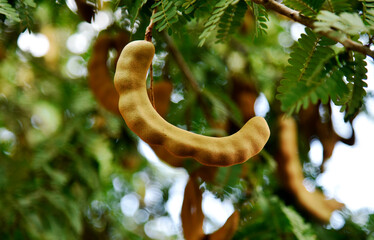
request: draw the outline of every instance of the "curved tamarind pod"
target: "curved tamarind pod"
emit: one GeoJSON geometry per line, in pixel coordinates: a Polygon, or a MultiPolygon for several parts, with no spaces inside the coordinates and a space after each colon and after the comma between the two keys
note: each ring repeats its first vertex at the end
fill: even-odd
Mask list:
{"type": "MultiPolygon", "coordinates": [[[[157,82],[154,84],[153,91],[155,103],[155,108],[159,115],[161,115],[164,119],[168,112],[170,103],[170,99],[172,91],[172,85],[170,82],[166,81],[161,81],[163,82],[157,82]]],[[[163,146],[159,145],[150,145],[150,146],[158,157],[163,161],[170,165],[174,167],[181,167],[183,166],[183,162],[185,158],[175,156],[167,151],[163,146]]]]}
{"type": "Polygon", "coordinates": [[[104,108],[108,110],[114,114],[119,115],[118,105],[119,97],[114,87],[111,75],[107,65],[108,53],[109,49],[113,46],[113,38],[106,34],[101,34],[97,39],[93,47],[92,55],[88,64],[88,75],[89,85],[94,95],[98,101],[104,108]]]}
{"type": "MultiPolygon", "coordinates": [[[[114,114],[120,115],[118,107],[119,96],[115,88],[107,65],[108,54],[109,48],[115,48],[119,53],[121,50],[128,41],[128,35],[123,32],[119,32],[116,37],[112,37],[107,34],[101,34],[96,41],[93,48],[93,53],[88,64],[89,84],[95,97],[102,106],[114,114]]],[[[165,117],[168,111],[170,103],[170,98],[172,91],[172,83],[165,81],[154,83],[153,93],[154,93],[156,111],[163,117],[165,117]]],[[[150,145],[151,147],[159,158],[168,164],[174,167],[181,167],[183,164],[183,158],[178,157],[173,155],[160,145],[150,145]]],[[[116,60],[117,63],[119,56],[119,54],[116,60]]]]}
{"type": "Polygon", "coordinates": [[[295,120],[290,117],[281,117],[278,119],[279,129],[279,142],[280,148],[276,158],[278,162],[278,169],[284,182],[285,186],[295,197],[299,205],[300,205],[313,216],[317,219],[323,222],[329,222],[332,212],[343,207],[344,205],[333,199],[327,200],[323,193],[318,191],[312,192],[308,191],[303,184],[304,176],[298,153],[297,130],[297,126],[295,120]]]}
{"type": "Polygon", "coordinates": [[[186,158],[176,156],[167,151],[163,146],[159,145],[150,145],[150,146],[159,159],[171,166],[174,167],[182,167],[183,165],[183,163],[186,158]]]}
{"type": "Polygon", "coordinates": [[[161,115],[164,119],[168,112],[170,104],[170,98],[172,93],[173,87],[171,82],[165,81],[159,81],[154,84],[153,88],[153,92],[155,103],[155,109],[159,115],[161,115]]]}
{"type": "Polygon", "coordinates": [[[244,162],[261,151],[270,136],[270,130],[264,118],[260,117],[255,117],[250,120],[235,134],[225,137],[212,137],[204,136],[183,130],[172,125],[159,116],[152,106],[148,98],[146,90],[146,76],[154,55],[155,49],[152,43],[142,40],[129,43],[123,50],[117,65],[117,69],[115,75],[115,86],[120,96],[119,105],[119,109],[128,127],[147,143],[155,145],[162,145],[171,153],[180,157],[192,157],[204,165],[215,166],[228,166],[244,162]]]}
{"type": "Polygon", "coordinates": [[[259,95],[259,94],[254,84],[243,79],[237,76],[232,76],[230,80],[232,81],[233,87],[232,92],[231,94],[232,98],[239,108],[242,115],[242,120],[247,121],[251,118],[255,116],[255,104],[256,100],[259,95]]]}
{"type": "MultiPolygon", "coordinates": [[[[119,96],[114,86],[107,64],[108,52],[110,48],[114,47],[119,53],[128,41],[128,35],[125,33],[120,33],[114,38],[106,34],[101,34],[96,41],[93,48],[93,54],[88,64],[89,80],[89,84],[95,97],[102,106],[114,114],[120,115],[118,107],[119,96]]],[[[163,81],[155,83],[153,88],[155,101],[155,106],[156,110],[161,116],[165,117],[168,111],[170,103],[170,98],[172,91],[172,84],[169,82],[163,81]]],[[[158,157],[168,164],[175,167],[181,167],[183,164],[183,159],[173,155],[161,146],[155,145],[150,145],[158,157]]],[[[116,61],[118,61],[119,55],[116,61]]]]}

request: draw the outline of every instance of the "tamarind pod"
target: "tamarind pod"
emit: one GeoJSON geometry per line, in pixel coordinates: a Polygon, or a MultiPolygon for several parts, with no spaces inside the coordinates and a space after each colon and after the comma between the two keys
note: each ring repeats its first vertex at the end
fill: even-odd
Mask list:
{"type": "Polygon", "coordinates": [[[197,179],[201,178],[205,181],[211,181],[215,173],[217,168],[213,167],[203,166],[191,174],[185,188],[184,197],[182,205],[181,217],[184,236],[186,240],[200,240],[204,239],[219,240],[228,240],[232,238],[237,229],[240,218],[238,211],[234,211],[234,213],[227,219],[225,224],[222,227],[212,234],[206,235],[203,230],[203,225],[204,215],[202,209],[202,193],[199,187],[197,179]],[[205,173],[210,172],[207,174],[205,173]]]}
{"type": "Polygon", "coordinates": [[[218,167],[207,166],[201,165],[193,174],[193,176],[196,177],[201,178],[202,181],[207,182],[213,182],[217,174],[218,167]]]}
{"type": "Polygon", "coordinates": [[[242,115],[242,117],[243,121],[247,121],[251,118],[255,116],[255,108],[254,108],[256,100],[259,95],[259,94],[254,84],[239,76],[232,75],[230,79],[232,82],[233,87],[231,95],[232,98],[237,105],[242,115]]]}
{"type": "Polygon", "coordinates": [[[202,201],[202,193],[194,177],[190,177],[186,185],[184,193],[184,197],[182,205],[181,215],[181,219],[184,237],[187,240],[202,240],[205,235],[203,231],[203,224],[204,216],[201,205],[202,201]]]}
{"type": "Polygon", "coordinates": [[[146,76],[154,55],[155,49],[152,43],[142,40],[129,43],[123,50],[117,64],[117,69],[115,75],[115,86],[120,96],[119,105],[119,109],[128,127],[147,143],[155,145],[162,145],[171,153],[180,157],[192,157],[204,165],[215,166],[228,166],[244,162],[261,151],[270,136],[270,130],[264,118],[260,117],[255,117],[251,119],[235,134],[225,137],[210,137],[200,135],[180,129],[170,124],[161,117],[153,108],[148,98],[146,90],[146,76]]]}
{"type": "Polygon", "coordinates": [[[114,87],[112,79],[107,65],[108,53],[109,49],[113,46],[113,40],[110,36],[106,34],[101,34],[97,39],[93,47],[92,55],[88,63],[88,75],[89,85],[95,97],[102,106],[109,111],[116,115],[120,115],[118,108],[118,104],[119,98],[118,94],[114,87]]]}
{"type": "Polygon", "coordinates": [[[118,53],[115,63],[118,61],[119,54],[124,46],[128,43],[129,37],[126,32],[120,32],[115,36],[111,36],[105,33],[99,35],[93,47],[92,55],[88,64],[88,75],[89,85],[95,97],[102,106],[109,111],[116,115],[120,115],[118,107],[119,96],[114,86],[113,80],[107,65],[108,53],[111,48],[115,48],[118,53]]]}
{"type": "MultiPolygon", "coordinates": [[[[119,53],[128,41],[128,35],[125,33],[120,33],[114,38],[106,34],[101,34],[96,41],[93,47],[93,54],[88,64],[89,80],[89,85],[96,99],[104,108],[117,115],[120,115],[118,107],[119,96],[114,86],[107,64],[108,52],[110,48],[115,47],[119,53]]],[[[170,98],[172,91],[172,85],[170,82],[162,81],[154,84],[154,88],[155,106],[156,110],[161,116],[165,117],[168,111],[170,103],[170,98]]],[[[173,155],[161,146],[154,145],[150,145],[151,147],[159,158],[168,164],[175,167],[181,167],[183,163],[183,159],[173,155]]],[[[118,61],[119,55],[116,62],[118,61]]]]}
{"type": "MultiPolygon", "coordinates": [[[[160,82],[156,82],[153,87],[153,91],[155,103],[155,108],[159,115],[165,118],[168,112],[170,103],[170,99],[172,91],[172,84],[167,81],[162,81],[160,82]]],[[[175,167],[182,167],[185,159],[181,157],[175,156],[166,150],[163,146],[159,145],[150,145],[150,146],[158,157],[169,165],[175,167]]]]}
{"type": "Polygon", "coordinates": [[[170,103],[170,98],[172,93],[173,87],[171,83],[172,82],[164,81],[159,81],[161,82],[156,82],[153,87],[153,92],[155,103],[155,109],[160,116],[164,118],[167,114],[169,109],[170,103]]]}
{"type": "MultiPolygon", "coordinates": [[[[128,34],[124,32],[120,32],[114,37],[112,37],[107,34],[101,34],[97,39],[93,47],[93,53],[88,65],[88,73],[89,85],[95,97],[102,106],[114,114],[120,115],[118,107],[119,96],[114,86],[107,64],[108,52],[110,48],[114,47],[119,53],[124,46],[128,41],[128,34]]],[[[170,98],[172,91],[172,85],[170,82],[162,81],[154,84],[153,92],[154,90],[155,105],[156,111],[163,117],[165,117],[168,111],[170,103],[170,98]]],[[[184,159],[173,155],[161,146],[157,145],[150,145],[151,147],[159,158],[168,164],[174,167],[182,167],[184,159]]],[[[118,61],[119,55],[118,55],[116,62],[118,61]]]]}
{"type": "Polygon", "coordinates": [[[304,187],[303,182],[304,179],[303,172],[298,153],[297,130],[297,126],[295,120],[292,118],[283,116],[278,119],[279,131],[279,151],[276,157],[278,164],[278,168],[284,181],[285,186],[295,197],[299,205],[317,219],[323,222],[329,222],[332,212],[345,206],[333,199],[327,200],[322,192],[314,191],[316,192],[310,192],[304,187]]]}
{"type": "Polygon", "coordinates": [[[159,159],[171,166],[174,167],[182,167],[183,165],[183,163],[186,158],[176,156],[167,151],[163,146],[159,145],[150,145],[150,146],[159,159]]]}
{"type": "Polygon", "coordinates": [[[232,239],[238,227],[240,216],[238,211],[234,211],[230,217],[228,218],[223,226],[215,232],[207,236],[207,239],[212,240],[227,240],[232,239]]]}

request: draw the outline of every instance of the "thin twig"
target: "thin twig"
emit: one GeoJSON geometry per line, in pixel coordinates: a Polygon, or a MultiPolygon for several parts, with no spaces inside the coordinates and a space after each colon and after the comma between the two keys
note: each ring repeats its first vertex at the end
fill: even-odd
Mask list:
{"type": "MultiPolygon", "coordinates": [[[[292,9],[284,5],[273,0],[253,0],[256,4],[260,4],[267,8],[287,17],[312,29],[315,29],[314,23],[316,21],[303,15],[299,12],[292,9]]],[[[322,32],[318,32],[322,35],[342,44],[346,48],[364,54],[373,58],[374,60],[374,51],[370,50],[370,48],[352,40],[348,38],[341,38],[334,36],[335,31],[326,31],[322,32]]]]}
{"type": "MultiPolygon", "coordinates": [[[[153,10],[152,15],[150,19],[150,22],[146,29],[145,36],[145,40],[151,42],[152,42],[152,31],[154,26],[153,17],[156,12],[157,12],[156,8],[154,9],[153,10]]],[[[150,79],[150,94],[151,102],[154,108],[155,108],[155,104],[153,88],[153,67],[151,63],[149,71],[150,79]]]]}
{"type": "Polygon", "coordinates": [[[166,32],[163,32],[163,36],[168,47],[170,54],[172,55],[176,62],[186,79],[191,88],[197,93],[200,94],[201,90],[198,85],[197,82],[188,66],[184,59],[182,55],[175,45],[174,42],[166,32]]]}
{"type": "Polygon", "coordinates": [[[197,101],[198,101],[205,116],[208,122],[211,126],[215,126],[216,122],[213,117],[211,113],[211,109],[206,103],[202,95],[202,92],[193,74],[184,59],[182,55],[174,43],[173,39],[164,31],[163,34],[164,39],[167,45],[169,51],[187,81],[188,84],[191,88],[197,95],[197,101]]]}

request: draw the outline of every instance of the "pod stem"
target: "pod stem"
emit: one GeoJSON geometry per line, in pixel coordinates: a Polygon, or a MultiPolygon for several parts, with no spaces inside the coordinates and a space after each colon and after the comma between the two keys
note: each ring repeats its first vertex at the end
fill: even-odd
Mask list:
{"type": "MultiPolygon", "coordinates": [[[[145,40],[151,42],[152,42],[152,31],[154,26],[153,17],[157,11],[156,8],[154,8],[152,14],[151,19],[150,17],[150,22],[146,29],[145,36],[145,40]]],[[[151,63],[149,70],[150,80],[150,97],[152,105],[155,109],[155,102],[153,88],[153,67],[151,63]]]]}

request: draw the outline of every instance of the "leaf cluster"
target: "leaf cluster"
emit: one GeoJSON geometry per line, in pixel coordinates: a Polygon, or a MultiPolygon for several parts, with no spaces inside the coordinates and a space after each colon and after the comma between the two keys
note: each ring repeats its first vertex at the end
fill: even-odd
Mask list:
{"type": "Polygon", "coordinates": [[[167,0],[159,0],[152,5],[152,8],[157,8],[157,12],[152,16],[152,19],[156,25],[156,29],[161,32],[162,30],[166,29],[170,29],[171,32],[171,26],[178,21],[177,12],[177,7],[175,6],[175,2],[167,0]]]}
{"type": "Polygon", "coordinates": [[[325,1],[326,0],[286,0],[282,2],[287,6],[293,9],[300,11],[303,15],[312,17],[318,14],[318,13],[322,6],[325,1]]]}
{"type": "Polygon", "coordinates": [[[266,33],[266,31],[268,28],[267,24],[265,23],[270,20],[269,19],[268,14],[264,6],[260,5],[257,4],[251,1],[246,1],[246,2],[250,7],[254,16],[256,32],[256,36],[258,36],[266,33]]]}
{"type": "Polygon", "coordinates": [[[284,79],[280,82],[279,93],[277,97],[282,102],[282,109],[291,113],[299,111],[301,107],[307,108],[310,102],[315,104],[319,101],[326,104],[330,99],[337,105],[343,106],[342,111],[350,109],[349,113],[346,111],[346,120],[357,112],[361,106],[365,92],[364,88],[367,85],[361,80],[366,79],[366,64],[362,56],[355,54],[355,57],[350,57],[346,54],[336,54],[332,48],[334,42],[319,36],[306,28],[306,34],[302,35],[290,56],[289,63],[285,70],[284,79]],[[345,79],[350,79],[348,86],[345,82],[345,79]],[[354,77],[352,73],[357,71],[354,77]]]}
{"type": "MultiPolygon", "coordinates": [[[[236,5],[240,1],[234,0],[228,0],[230,1],[221,0],[216,3],[214,9],[206,23],[204,25],[204,30],[199,37],[200,41],[198,46],[202,46],[211,33],[217,29],[220,25],[220,22],[221,26],[225,25],[225,28],[229,28],[232,21],[232,17],[236,15],[230,15],[232,14],[228,12],[231,10],[230,6],[232,7],[236,5]],[[230,19],[229,23],[225,24],[222,24],[220,21],[224,19],[230,19]]],[[[223,30],[224,34],[225,30],[223,30]]]]}

